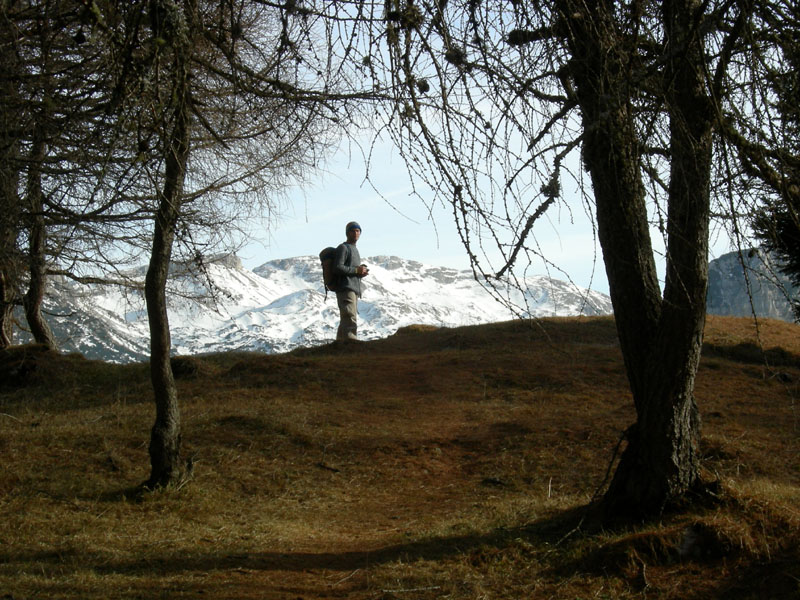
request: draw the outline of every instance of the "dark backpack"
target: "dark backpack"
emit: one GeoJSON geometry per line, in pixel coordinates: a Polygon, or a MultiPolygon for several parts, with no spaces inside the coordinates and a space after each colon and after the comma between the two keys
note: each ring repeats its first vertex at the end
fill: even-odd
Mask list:
{"type": "Polygon", "coordinates": [[[318,254],[322,265],[323,279],[324,285],[326,292],[326,300],[328,290],[335,292],[338,291],[338,278],[334,270],[334,263],[336,251],[336,248],[331,247],[327,247],[318,254]]]}

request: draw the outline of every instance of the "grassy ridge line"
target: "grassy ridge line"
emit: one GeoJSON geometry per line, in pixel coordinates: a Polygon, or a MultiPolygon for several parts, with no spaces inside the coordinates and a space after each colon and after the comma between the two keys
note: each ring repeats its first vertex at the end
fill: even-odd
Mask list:
{"type": "Polygon", "coordinates": [[[452,329],[409,328],[388,339],[348,346],[330,345],[279,355],[233,353],[176,359],[184,423],[184,454],[194,456],[196,479],[182,489],[140,497],[134,489],[148,475],[147,440],[153,415],[145,365],[118,366],[26,348],[0,353],[0,450],[5,458],[0,476],[0,593],[16,598],[226,598],[509,598],[532,597],[795,598],[798,592],[799,493],[797,392],[799,351],[796,325],[764,321],[758,333],[769,358],[765,365],[751,321],[711,317],[696,392],[704,421],[703,456],[708,475],[720,479],[720,502],[632,530],[609,532],[585,529],[568,536],[604,475],[620,433],[633,420],[633,413],[612,319],[545,319],[533,325],[518,322],[452,329]]]}

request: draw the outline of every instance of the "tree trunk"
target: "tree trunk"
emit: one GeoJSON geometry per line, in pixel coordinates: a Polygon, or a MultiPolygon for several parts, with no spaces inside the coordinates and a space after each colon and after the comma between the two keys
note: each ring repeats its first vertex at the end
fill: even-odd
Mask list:
{"type": "Polygon", "coordinates": [[[13,286],[9,285],[12,282],[5,264],[0,264],[0,349],[9,348],[13,343],[13,286]]]}
{"type": "Polygon", "coordinates": [[[149,450],[151,462],[151,475],[145,485],[150,488],[163,487],[177,483],[186,475],[180,456],[181,435],[180,416],[177,390],[170,362],[171,341],[167,310],[166,287],[173,244],[178,220],[180,216],[184,182],[190,149],[189,136],[190,109],[188,60],[186,55],[189,50],[188,45],[176,48],[175,69],[176,85],[174,113],[170,133],[166,142],[164,189],[159,193],[157,212],[155,220],[152,251],[145,282],[145,292],[151,339],[150,369],[156,408],[156,419],[151,431],[149,450]]]}
{"type": "Polygon", "coordinates": [[[624,40],[618,37],[611,4],[599,3],[592,13],[566,3],[566,18],[575,65],[575,82],[584,125],[584,159],[592,178],[597,206],[598,234],[603,253],[620,342],[638,420],[627,432],[628,443],[603,502],[608,516],[646,516],[658,514],[668,505],[680,501],[698,480],[696,445],[700,430],[693,393],[695,376],[700,354],[705,313],[711,138],[702,72],[694,67],[700,64],[701,40],[690,37],[691,11],[665,2],[666,29],[673,58],[665,79],[673,83],[667,103],[671,122],[671,176],[668,201],[667,271],[663,300],[659,288],[650,238],[644,191],[641,182],[638,142],[627,87],[632,75],[624,40]]]}
{"type": "Polygon", "coordinates": [[[666,273],[661,320],[646,369],[648,388],[641,407],[637,406],[638,420],[606,497],[609,505],[630,508],[641,505],[659,509],[679,499],[699,482],[697,452],[700,430],[699,416],[693,393],[695,378],[701,354],[706,306],[712,148],[713,108],[706,86],[703,40],[697,35],[694,13],[699,8],[694,0],[663,2],[667,62],[665,80],[671,82],[666,97],[670,120],[670,149],[671,163],[667,231],[668,235],[666,273]]]}
{"type": "MultiPolygon", "coordinates": [[[[156,418],[152,428],[149,449],[151,464],[151,475],[145,485],[150,488],[164,487],[177,482],[182,476],[180,454],[181,434],[178,396],[170,361],[171,340],[168,320],[166,296],[166,285],[177,216],[176,205],[171,200],[180,201],[173,193],[179,193],[174,186],[178,186],[175,176],[183,177],[181,173],[171,172],[168,166],[168,175],[155,220],[152,251],[145,282],[145,294],[151,338],[150,370],[156,409],[156,418]]],[[[167,163],[177,164],[179,157],[173,156],[167,163]]]]}
{"type": "Polygon", "coordinates": [[[182,190],[189,149],[188,136],[188,111],[181,109],[176,112],[176,120],[171,139],[172,145],[166,161],[164,189],[160,195],[154,226],[152,251],[145,282],[145,294],[149,323],[151,343],[150,368],[156,408],[156,419],[151,431],[149,450],[151,462],[151,475],[146,485],[151,488],[168,486],[177,482],[183,476],[180,455],[181,432],[178,396],[170,361],[171,340],[167,309],[166,288],[175,230],[179,216],[182,190]]]}
{"type": "MultiPolygon", "coordinates": [[[[5,238],[0,244],[0,349],[10,347],[13,342],[13,311],[17,294],[18,275],[14,259],[14,243],[8,244],[5,238]]],[[[0,235],[4,238],[9,237],[4,230],[0,235]]]]}
{"type": "Polygon", "coordinates": [[[46,290],[47,265],[46,248],[46,229],[41,178],[41,166],[45,156],[46,145],[37,131],[31,153],[31,159],[28,172],[27,196],[28,200],[29,246],[29,282],[28,289],[23,299],[23,303],[28,324],[35,341],[52,349],[57,347],[52,331],[41,313],[46,290]]]}
{"type": "MultiPolygon", "coordinates": [[[[19,134],[14,130],[20,119],[19,111],[14,108],[19,106],[17,89],[14,82],[19,80],[17,62],[7,55],[0,62],[0,195],[0,267],[0,348],[6,348],[13,343],[13,310],[18,298],[20,268],[17,244],[21,225],[20,219],[21,209],[19,192],[20,174],[19,151],[19,134]]],[[[4,49],[9,47],[13,32],[9,22],[0,25],[0,35],[4,49]]]]}
{"type": "Polygon", "coordinates": [[[2,208],[0,212],[0,349],[9,347],[13,341],[13,310],[18,297],[19,279],[19,264],[16,245],[19,231],[19,218],[20,210],[18,190],[18,176],[13,167],[4,160],[0,171],[0,189],[2,208]]]}

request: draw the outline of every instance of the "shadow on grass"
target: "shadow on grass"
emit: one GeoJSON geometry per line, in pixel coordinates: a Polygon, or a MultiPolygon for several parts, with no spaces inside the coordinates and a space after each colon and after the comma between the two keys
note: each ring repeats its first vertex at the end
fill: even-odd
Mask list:
{"type": "MultiPolygon", "coordinates": [[[[352,571],[400,561],[423,560],[441,560],[486,547],[501,549],[522,542],[541,548],[552,548],[579,525],[586,509],[578,507],[523,527],[498,529],[483,535],[465,535],[427,539],[388,546],[371,550],[335,552],[252,552],[236,554],[199,553],[187,556],[163,555],[151,555],[145,558],[128,561],[116,561],[99,552],[89,552],[84,549],[62,549],[50,551],[12,554],[0,551],[0,564],[24,563],[57,564],[61,573],[71,565],[80,570],[90,569],[100,574],[168,576],[182,573],[240,569],[297,572],[313,570],[352,571]]],[[[127,494],[136,492],[134,488],[112,492],[115,499],[131,499],[127,494]]]]}
{"type": "Polygon", "coordinates": [[[57,413],[78,409],[91,408],[113,404],[121,400],[128,404],[153,402],[148,367],[145,363],[118,365],[87,359],[78,354],[63,354],[38,344],[28,344],[0,350],[0,396],[9,406],[22,405],[29,408],[57,413]]]}
{"type": "Polygon", "coordinates": [[[754,598],[753,590],[758,590],[759,598],[768,598],[772,600],[787,600],[800,598],[800,547],[796,544],[791,547],[771,557],[770,562],[756,562],[738,570],[735,577],[723,584],[718,597],[733,600],[754,598]]]}
{"type": "MultiPolygon", "coordinates": [[[[0,550],[0,564],[13,568],[20,567],[67,575],[89,570],[98,575],[139,577],[168,579],[197,573],[258,571],[301,574],[332,572],[349,573],[397,563],[412,564],[416,561],[443,562],[461,557],[477,567],[496,556],[508,569],[524,568],[515,561],[538,564],[540,577],[558,587],[559,583],[590,574],[600,580],[613,579],[623,580],[633,593],[659,594],[659,586],[651,587],[644,576],[644,566],[663,567],[660,581],[683,577],[679,571],[688,569],[687,578],[698,577],[697,584],[669,591],[662,589],[666,597],[680,597],[686,600],[764,598],[780,600],[797,598],[800,590],[800,566],[797,543],[789,544],[767,560],[730,555],[678,557],[674,528],[665,532],[621,529],[617,538],[608,538],[609,531],[600,529],[593,506],[583,506],[563,511],[522,527],[496,529],[488,533],[440,537],[390,545],[374,549],[336,552],[273,552],[219,553],[198,551],[182,555],[167,552],[130,560],[118,560],[100,552],[90,552],[76,547],[26,553],[9,553],[0,550]],[[521,551],[503,558],[502,551],[508,549],[521,551]],[[718,577],[705,578],[710,571],[718,577]],[[728,560],[734,562],[719,570],[728,560]]],[[[128,488],[109,493],[108,500],[131,500],[139,488],[128,488]]]]}
{"type": "Polygon", "coordinates": [[[800,367],[800,357],[780,347],[765,349],[751,342],[743,342],[733,345],[723,345],[706,342],[703,346],[703,355],[707,357],[714,356],[746,364],[790,367],[800,367]]]}

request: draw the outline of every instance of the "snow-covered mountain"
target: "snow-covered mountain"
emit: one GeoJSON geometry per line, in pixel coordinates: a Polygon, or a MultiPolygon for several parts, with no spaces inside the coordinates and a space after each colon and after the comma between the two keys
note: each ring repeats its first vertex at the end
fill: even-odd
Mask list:
{"type": "MultiPolygon", "coordinates": [[[[227,256],[207,265],[207,278],[175,273],[169,297],[169,315],[174,353],[183,355],[234,350],[284,352],[299,346],[317,345],[334,340],[339,317],[334,294],[325,295],[319,258],[308,256],[270,261],[251,271],[243,267],[237,257],[227,256]]],[[[378,256],[365,260],[371,268],[359,306],[359,337],[366,340],[389,336],[405,325],[422,324],[450,327],[513,319],[513,312],[486,292],[473,278],[472,271],[430,266],[396,257],[378,256]]],[[[118,362],[146,361],[149,350],[149,331],[142,290],[103,286],[79,286],[67,281],[55,281],[46,305],[50,322],[63,350],[78,352],[88,357],[118,362]]],[[[508,291],[507,296],[515,305],[525,307],[531,317],[611,314],[611,302],[607,296],[546,277],[526,278],[527,292],[508,291]]]]}

